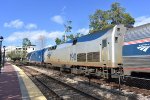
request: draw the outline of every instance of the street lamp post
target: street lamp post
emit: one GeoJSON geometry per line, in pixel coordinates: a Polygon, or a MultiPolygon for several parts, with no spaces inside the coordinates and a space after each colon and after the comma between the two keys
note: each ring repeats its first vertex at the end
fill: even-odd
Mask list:
{"type": "Polygon", "coordinates": [[[3,66],[4,68],[5,60],[5,46],[3,46],[3,51],[4,49],[3,54],[3,66]]]}
{"type": "Polygon", "coordinates": [[[0,72],[1,74],[2,62],[2,51],[1,50],[3,38],[4,37],[0,36],[0,72]]]}

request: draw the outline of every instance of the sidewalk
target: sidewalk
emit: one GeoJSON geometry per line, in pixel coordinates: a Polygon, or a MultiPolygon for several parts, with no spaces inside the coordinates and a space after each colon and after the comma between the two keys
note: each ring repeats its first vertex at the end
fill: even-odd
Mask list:
{"type": "Polygon", "coordinates": [[[2,70],[1,74],[0,75],[0,100],[22,100],[22,97],[19,83],[16,71],[14,69],[12,66],[13,65],[7,64],[5,64],[5,66],[2,70]]]}
{"type": "Polygon", "coordinates": [[[1,74],[0,75],[0,100],[46,100],[45,96],[44,96],[38,88],[24,72],[18,67],[14,65],[8,64],[9,63],[5,64],[5,66],[2,70],[1,74]]]}

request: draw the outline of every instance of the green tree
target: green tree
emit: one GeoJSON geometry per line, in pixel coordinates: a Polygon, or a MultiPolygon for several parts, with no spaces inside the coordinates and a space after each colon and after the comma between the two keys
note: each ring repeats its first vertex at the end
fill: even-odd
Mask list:
{"type": "Polygon", "coordinates": [[[22,61],[26,59],[27,51],[26,50],[24,51],[20,51],[20,54],[19,54],[21,58],[22,61]]]}
{"type": "Polygon", "coordinates": [[[67,33],[71,32],[72,28],[72,24],[71,26],[72,21],[67,21],[65,25],[64,23],[65,30],[65,34],[64,34],[62,43],[66,42],[67,40],[67,33]]]}
{"type": "MultiPolygon", "coordinates": [[[[84,35],[80,33],[76,33],[75,36],[72,34],[66,36],[67,38],[67,40],[73,40],[74,38],[78,38],[84,35]]],[[[55,39],[55,43],[58,45],[64,43],[65,42],[64,38],[64,34],[62,37],[62,39],[57,38],[55,39]]]]}
{"type": "Polygon", "coordinates": [[[123,24],[128,27],[133,27],[133,26],[135,22],[134,18],[132,18],[130,14],[126,13],[125,12],[124,17],[123,24]]]}
{"type": "Polygon", "coordinates": [[[68,23],[64,24],[65,30],[65,32],[71,32],[72,28],[71,24],[72,22],[73,21],[68,21],[66,22],[68,23]]]}
{"type": "Polygon", "coordinates": [[[111,24],[118,24],[123,23],[124,16],[125,10],[125,8],[122,8],[119,3],[114,3],[111,5],[111,9],[107,12],[109,12],[110,20],[112,21],[111,24]]]}
{"type": "Polygon", "coordinates": [[[56,44],[58,45],[62,43],[62,40],[58,38],[56,38],[55,41],[56,44]]]}
{"type": "Polygon", "coordinates": [[[29,39],[28,38],[24,38],[22,42],[22,46],[25,47],[29,45],[31,45],[31,43],[29,39]]]}
{"type": "Polygon", "coordinates": [[[74,35],[72,34],[66,36],[68,41],[68,39],[73,40],[74,39],[74,35]]]}
{"type": "Polygon", "coordinates": [[[31,45],[31,41],[27,38],[24,38],[22,42],[22,46],[23,50],[20,51],[16,51],[20,53],[19,54],[22,60],[24,60],[26,56],[27,52],[26,49],[27,51],[27,47],[31,45]]]}
{"type": "Polygon", "coordinates": [[[95,31],[102,30],[104,27],[105,25],[105,27],[109,25],[108,23],[109,17],[108,11],[97,10],[93,15],[90,15],[90,29],[94,30],[95,31]]]}
{"type": "Polygon", "coordinates": [[[64,43],[68,40],[74,40],[72,39],[77,38],[83,36],[83,34],[79,33],[73,34],[75,35],[71,34],[67,35],[67,33],[71,32],[72,28],[71,24],[72,22],[73,21],[68,21],[66,22],[68,23],[64,24],[65,28],[65,33],[62,37],[62,39],[58,38],[55,39],[55,43],[58,45],[64,43]]]}
{"type": "Polygon", "coordinates": [[[65,30],[65,32],[63,36],[62,35],[62,39],[58,38],[55,39],[55,43],[58,45],[63,43],[67,41],[69,39],[73,39],[73,35],[72,34],[68,35],[66,34],[70,32],[71,32],[72,28],[71,24],[72,22],[73,21],[68,21],[64,24],[65,30]]]}
{"type": "Polygon", "coordinates": [[[76,33],[75,38],[79,38],[80,37],[84,35],[80,33],[76,33]]]}
{"type": "Polygon", "coordinates": [[[135,21],[134,18],[132,18],[130,14],[125,12],[125,8],[124,8],[119,5],[121,4],[116,2],[112,4],[110,9],[105,11],[101,10],[96,10],[96,12],[92,15],[90,15],[90,26],[89,24],[90,29],[90,33],[94,33],[93,32],[105,29],[110,28],[117,24],[123,24],[128,27],[132,27],[133,26],[135,21]]]}
{"type": "Polygon", "coordinates": [[[18,60],[20,61],[21,57],[21,54],[20,53],[15,51],[10,51],[12,52],[8,52],[6,56],[7,57],[14,61],[14,63],[17,59],[18,60]]]}

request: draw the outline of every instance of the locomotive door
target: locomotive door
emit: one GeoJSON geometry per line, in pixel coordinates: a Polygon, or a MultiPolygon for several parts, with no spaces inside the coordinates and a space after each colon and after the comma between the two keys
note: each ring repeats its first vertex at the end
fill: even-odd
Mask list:
{"type": "Polygon", "coordinates": [[[103,39],[102,41],[101,52],[101,60],[103,64],[107,64],[108,58],[108,50],[107,43],[107,39],[103,39]]]}

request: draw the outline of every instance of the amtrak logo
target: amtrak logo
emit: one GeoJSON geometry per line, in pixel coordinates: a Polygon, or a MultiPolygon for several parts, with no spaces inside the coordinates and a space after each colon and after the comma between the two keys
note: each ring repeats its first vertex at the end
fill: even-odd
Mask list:
{"type": "Polygon", "coordinates": [[[140,45],[136,48],[138,49],[144,52],[145,52],[150,48],[150,44],[144,44],[140,45]]]}

